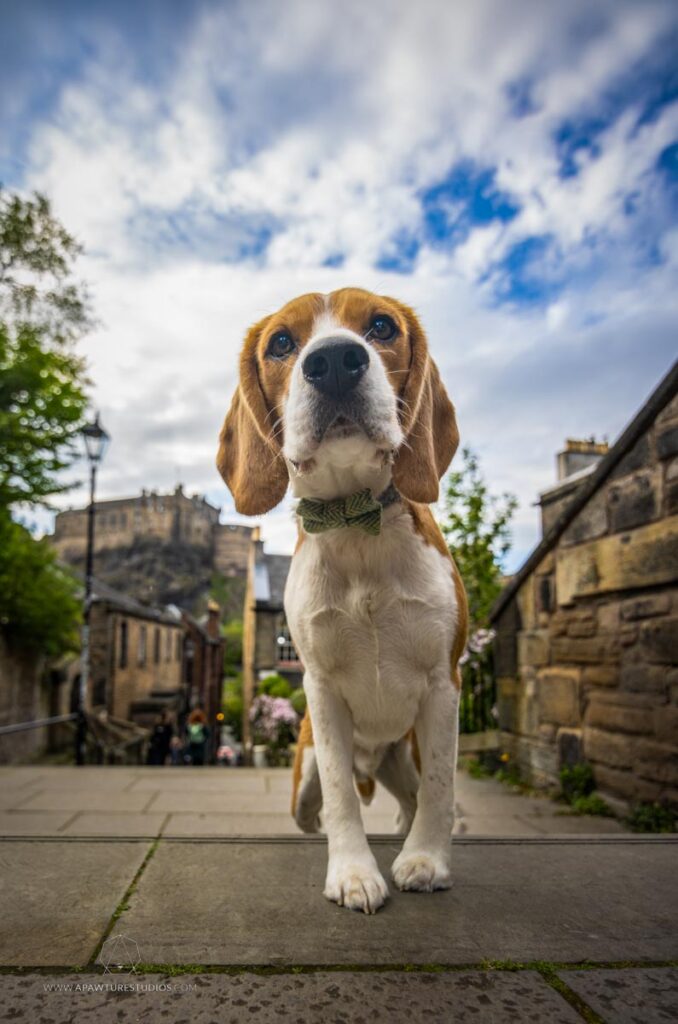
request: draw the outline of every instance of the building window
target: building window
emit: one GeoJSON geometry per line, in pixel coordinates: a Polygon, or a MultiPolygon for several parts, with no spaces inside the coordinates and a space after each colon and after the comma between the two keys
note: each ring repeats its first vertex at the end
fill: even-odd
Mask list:
{"type": "Polygon", "coordinates": [[[157,664],[160,662],[161,638],[161,634],[160,629],[156,626],[154,634],[154,663],[157,664]]]}
{"type": "Polygon", "coordinates": [[[292,642],[290,633],[285,619],[281,617],[278,623],[277,635],[278,657],[278,662],[295,662],[299,660],[296,650],[292,642]]]}
{"type": "Polygon", "coordinates": [[[138,665],[143,667],[146,663],[146,653],[147,631],[146,626],[140,626],[139,629],[138,656],[138,665]]]}
{"type": "Polygon", "coordinates": [[[179,631],[176,635],[175,660],[177,661],[181,661],[182,655],[182,635],[179,631]]]}
{"type": "Polygon", "coordinates": [[[122,529],[126,528],[127,524],[127,516],[126,512],[122,512],[120,515],[120,525],[122,529]]]}
{"type": "Polygon", "coordinates": [[[120,668],[126,668],[128,663],[128,626],[127,621],[123,620],[120,624],[119,647],[119,659],[118,663],[120,668]]]}
{"type": "Polygon", "coordinates": [[[172,633],[170,629],[166,630],[165,659],[168,663],[171,659],[171,649],[172,633]]]}

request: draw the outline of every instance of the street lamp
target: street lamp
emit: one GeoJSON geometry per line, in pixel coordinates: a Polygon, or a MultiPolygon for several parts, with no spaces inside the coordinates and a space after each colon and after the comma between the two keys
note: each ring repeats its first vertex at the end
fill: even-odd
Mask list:
{"type": "Polygon", "coordinates": [[[86,719],[85,715],[90,665],[90,618],[92,587],[94,538],[96,473],[110,439],[108,434],[101,425],[98,412],[93,422],[85,425],[81,430],[90,467],[90,500],[88,510],[84,610],[82,636],[82,648],[80,682],[78,696],[76,739],[76,764],[81,765],[85,764],[86,728],[86,719]]]}

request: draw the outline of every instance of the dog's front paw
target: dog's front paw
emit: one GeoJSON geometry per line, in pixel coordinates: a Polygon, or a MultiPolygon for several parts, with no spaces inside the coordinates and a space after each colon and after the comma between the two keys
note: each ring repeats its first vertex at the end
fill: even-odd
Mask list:
{"type": "Polygon", "coordinates": [[[369,914],[374,914],[385,902],[388,896],[387,886],[375,862],[351,860],[347,858],[331,861],[328,867],[324,896],[342,906],[369,914]]]}
{"type": "Polygon", "coordinates": [[[449,855],[432,854],[424,851],[407,852],[403,849],[394,862],[392,868],[392,877],[399,890],[410,891],[430,892],[437,890],[450,888],[452,883],[449,859],[449,855]]]}

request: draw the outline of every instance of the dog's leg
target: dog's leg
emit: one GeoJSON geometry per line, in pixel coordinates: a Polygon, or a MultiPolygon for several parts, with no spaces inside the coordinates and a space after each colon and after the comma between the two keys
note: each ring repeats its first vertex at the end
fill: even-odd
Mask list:
{"type": "Polygon", "coordinates": [[[319,831],[319,815],[322,805],[322,793],[314,746],[308,745],[297,755],[301,758],[299,787],[293,806],[293,815],[299,827],[306,833],[314,833],[319,831]]]}
{"type": "Polygon", "coordinates": [[[367,842],[360,814],[359,801],[353,785],[353,722],[345,701],[306,673],[304,686],[312,719],[316,758],[321,782],[323,806],[323,823],[328,839],[328,866],[324,896],[340,905],[372,914],[382,906],[388,894],[387,887],[367,842]]]}
{"type": "Polygon", "coordinates": [[[447,674],[432,680],[430,689],[420,709],[415,725],[421,760],[421,777],[414,820],[401,852],[393,863],[392,872],[395,883],[402,890],[430,891],[447,888],[451,885],[451,834],[454,822],[454,777],[457,753],[458,715],[459,693],[447,674]]]}
{"type": "Polygon", "coordinates": [[[396,822],[397,831],[401,834],[407,834],[412,824],[417,806],[417,794],[419,786],[419,777],[413,758],[410,744],[408,738],[404,738],[388,748],[376,773],[377,780],[398,800],[400,807],[396,822]]]}

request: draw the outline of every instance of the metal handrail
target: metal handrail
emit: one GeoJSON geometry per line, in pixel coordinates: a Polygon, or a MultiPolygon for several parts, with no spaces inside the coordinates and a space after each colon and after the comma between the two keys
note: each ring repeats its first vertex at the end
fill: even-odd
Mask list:
{"type": "Polygon", "coordinates": [[[55,724],[76,720],[78,716],[77,712],[64,715],[60,715],[33,721],[18,723],[0,727],[0,736],[55,724]]]}

